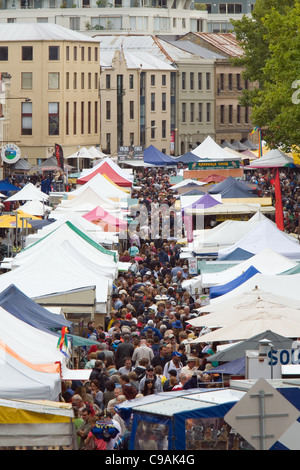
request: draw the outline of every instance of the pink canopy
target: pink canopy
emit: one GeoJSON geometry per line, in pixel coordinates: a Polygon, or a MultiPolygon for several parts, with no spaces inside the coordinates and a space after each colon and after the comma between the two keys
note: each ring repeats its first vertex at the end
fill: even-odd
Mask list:
{"type": "Polygon", "coordinates": [[[113,231],[126,230],[128,225],[126,221],[115,216],[109,213],[99,206],[88,213],[82,216],[87,220],[95,224],[103,226],[104,231],[113,231]]]}

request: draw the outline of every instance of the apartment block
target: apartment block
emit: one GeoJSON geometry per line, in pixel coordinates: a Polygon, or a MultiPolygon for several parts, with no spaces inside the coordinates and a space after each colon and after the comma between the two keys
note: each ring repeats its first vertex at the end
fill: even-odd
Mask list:
{"type": "Polygon", "coordinates": [[[20,147],[22,155],[27,157],[29,163],[36,164],[52,155],[55,143],[62,145],[65,157],[73,154],[80,147],[100,145],[100,112],[99,89],[100,68],[99,63],[99,43],[84,35],[55,25],[45,24],[3,24],[0,29],[0,71],[10,78],[10,89],[5,99],[9,104],[10,124],[7,139],[20,147]]]}

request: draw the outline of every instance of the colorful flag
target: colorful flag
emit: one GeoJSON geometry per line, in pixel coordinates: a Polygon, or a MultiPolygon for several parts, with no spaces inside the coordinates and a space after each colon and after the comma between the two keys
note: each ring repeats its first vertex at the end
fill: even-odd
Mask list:
{"type": "Polygon", "coordinates": [[[67,357],[68,357],[67,353],[64,351],[64,347],[66,350],[68,347],[68,342],[67,335],[65,335],[69,332],[67,327],[63,327],[61,331],[61,334],[58,340],[57,346],[63,354],[67,357]]]}

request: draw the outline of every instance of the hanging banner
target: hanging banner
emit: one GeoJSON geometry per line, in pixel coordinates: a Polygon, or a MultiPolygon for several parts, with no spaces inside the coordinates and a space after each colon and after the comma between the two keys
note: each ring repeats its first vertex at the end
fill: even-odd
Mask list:
{"type": "Polygon", "coordinates": [[[1,153],[1,157],[3,161],[9,164],[13,164],[17,162],[20,158],[21,156],[21,152],[18,146],[12,143],[6,145],[2,147],[1,153]]]}
{"type": "Polygon", "coordinates": [[[55,144],[55,155],[57,162],[58,166],[60,166],[64,171],[64,160],[62,147],[58,144],[55,144]]]}
{"type": "Polygon", "coordinates": [[[231,160],[233,161],[214,161],[210,162],[206,161],[202,162],[189,162],[188,166],[189,170],[202,169],[213,169],[211,168],[218,169],[232,169],[239,168],[240,166],[240,161],[236,160],[231,160]]]}
{"type": "Polygon", "coordinates": [[[183,216],[185,227],[188,244],[193,242],[193,216],[190,214],[184,214],[184,218],[183,216]]]}

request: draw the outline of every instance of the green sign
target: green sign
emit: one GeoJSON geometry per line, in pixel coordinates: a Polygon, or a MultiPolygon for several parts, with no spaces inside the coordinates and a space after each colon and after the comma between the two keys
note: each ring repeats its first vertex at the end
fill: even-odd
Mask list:
{"type": "Polygon", "coordinates": [[[214,161],[210,162],[208,161],[189,163],[189,170],[210,169],[235,169],[240,167],[240,162],[237,160],[233,160],[231,161],[219,161],[221,162],[214,161]]]}

